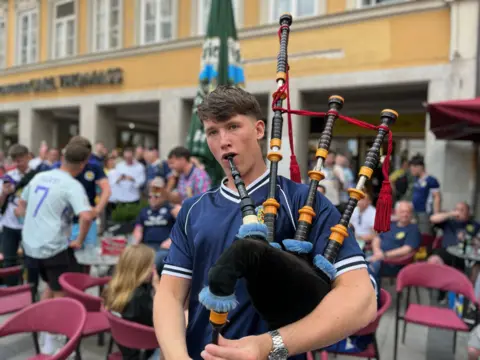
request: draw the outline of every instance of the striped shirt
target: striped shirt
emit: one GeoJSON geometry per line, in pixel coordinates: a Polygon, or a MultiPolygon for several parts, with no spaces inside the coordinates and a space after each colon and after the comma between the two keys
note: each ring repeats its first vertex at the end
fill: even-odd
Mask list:
{"type": "Polygon", "coordinates": [[[207,191],[211,186],[211,180],[207,172],[193,165],[192,168],[188,174],[181,174],[179,177],[177,188],[178,193],[180,194],[183,200],[184,200],[193,196],[199,195],[207,191]]]}

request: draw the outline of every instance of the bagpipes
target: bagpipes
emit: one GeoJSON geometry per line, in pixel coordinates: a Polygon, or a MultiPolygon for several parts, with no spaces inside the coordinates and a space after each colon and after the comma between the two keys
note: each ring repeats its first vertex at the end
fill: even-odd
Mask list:
{"type": "MultiPolygon", "coordinates": [[[[208,285],[199,293],[199,300],[210,312],[210,322],[213,327],[212,343],[218,343],[218,337],[227,322],[228,314],[237,304],[234,291],[238,280],[243,278],[253,306],[271,330],[296,322],[312,312],[329,292],[336,275],[335,262],[348,231],[350,219],[358,201],[366,195],[362,190],[380,161],[380,149],[387,134],[389,139],[387,155],[383,164],[384,180],[377,205],[377,215],[375,223],[375,231],[389,231],[391,207],[391,189],[388,179],[388,165],[392,148],[392,135],[389,128],[396,120],[398,116],[394,110],[382,110],[381,115],[381,125],[376,126],[339,115],[345,101],[339,96],[331,96],[328,102],[329,110],[325,113],[316,113],[291,109],[288,97],[288,69],[287,49],[292,16],[286,13],[280,17],[280,48],[277,63],[277,90],[273,97],[272,107],[274,111],[269,152],[267,157],[270,162],[270,177],[268,198],[263,204],[265,225],[258,222],[254,205],[248,194],[244,182],[230,157],[229,161],[233,180],[241,199],[240,204],[243,220],[236,239],[223,253],[209,272],[208,285]],[[335,121],[339,118],[354,124],[377,131],[377,135],[359,172],[359,177],[355,188],[349,189],[349,200],[339,222],[333,227],[323,254],[312,255],[313,243],[308,240],[315,214],[314,210],[317,196],[317,186],[324,177],[322,169],[329,150],[335,121]],[[274,242],[276,214],[281,205],[276,201],[278,164],[282,159],[281,146],[283,119],[284,112],[288,114],[289,124],[291,128],[291,114],[326,117],[326,123],[318,144],[315,168],[308,173],[310,180],[306,202],[299,212],[298,225],[293,239],[285,239],[280,243],[274,242]],[[287,98],[287,110],[281,107],[287,98]]],[[[300,182],[298,167],[293,150],[293,141],[290,137],[292,181],[300,182]]]]}

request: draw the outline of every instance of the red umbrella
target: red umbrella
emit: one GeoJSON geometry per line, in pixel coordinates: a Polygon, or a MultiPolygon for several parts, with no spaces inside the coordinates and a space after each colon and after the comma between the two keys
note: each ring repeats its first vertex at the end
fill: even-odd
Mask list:
{"type": "Polygon", "coordinates": [[[428,104],[427,109],[430,115],[430,129],[435,135],[437,139],[448,140],[465,140],[469,141],[480,142],[480,97],[467,100],[458,100],[441,102],[428,104]]]}
{"type": "Polygon", "coordinates": [[[480,96],[474,99],[449,101],[429,104],[426,108],[430,115],[430,128],[438,140],[458,140],[471,141],[475,143],[473,147],[474,179],[473,206],[474,212],[477,207],[477,196],[479,185],[480,175],[478,169],[478,155],[480,144],[480,96]]]}

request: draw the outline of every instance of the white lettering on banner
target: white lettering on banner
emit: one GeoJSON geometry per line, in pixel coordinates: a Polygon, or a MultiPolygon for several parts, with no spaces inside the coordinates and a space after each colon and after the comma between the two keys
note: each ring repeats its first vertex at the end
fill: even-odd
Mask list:
{"type": "Polygon", "coordinates": [[[220,47],[220,42],[221,44],[220,38],[216,37],[214,38],[207,38],[204,43],[201,61],[201,67],[202,71],[207,65],[212,65],[216,71],[218,68],[219,57],[220,47]]]}
{"type": "Polygon", "coordinates": [[[201,142],[201,143],[205,142],[206,138],[206,134],[201,130],[203,129],[197,129],[195,133],[193,141],[196,142],[201,142]]]}
{"type": "Polygon", "coordinates": [[[228,60],[230,65],[232,65],[240,67],[242,62],[241,59],[240,46],[239,42],[235,40],[232,38],[228,38],[228,60]]]}

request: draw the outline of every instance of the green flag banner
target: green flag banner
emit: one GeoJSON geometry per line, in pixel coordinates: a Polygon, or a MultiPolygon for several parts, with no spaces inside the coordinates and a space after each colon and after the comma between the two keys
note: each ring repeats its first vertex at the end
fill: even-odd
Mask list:
{"type": "Polygon", "coordinates": [[[219,185],[221,180],[224,176],[223,170],[211,153],[208,147],[203,126],[197,115],[197,106],[202,103],[205,96],[219,85],[230,85],[243,87],[245,83],[244,72],[241,63],[240,47],[237,36],[231,0],[211,0],[207,34],[203,46],[198,90],[194,101],[192,117],[187,139],[187,145],[193,156],[199,158],[212,180],[212,185],[219,185]]]}

